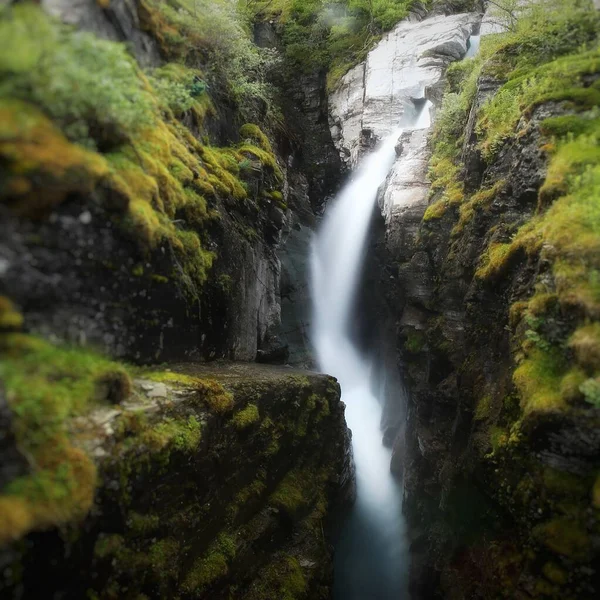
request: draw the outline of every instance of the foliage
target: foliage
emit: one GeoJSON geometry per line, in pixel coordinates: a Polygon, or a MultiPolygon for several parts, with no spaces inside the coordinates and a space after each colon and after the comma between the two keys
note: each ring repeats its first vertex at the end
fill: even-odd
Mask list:
{"type": "Polygon", "coordinates": [[[0,198],[18,214],[37,219],[68,198],[77,194],[88,195],[100,186],[108,208],[116,213],[120,229],[135,240],[144,257],[159,249],[172,255],[177,268],[172,278],[189,298],[197,299],[214,260],[214,253],[208,250],[206,230],[217,213],[209,208],[208,201],[229,196],[241,201],[248,197],[248,187],[242,179],[255,177],[254,171],[241,173],[239,164],[251,157],[258,172],[264,169],[263,184],[269,188],[279,187],[283,177],[268,141],[257,126],[251,140],[237,147],[215,148],[200,143],[177,118],[190,111],[199,126],[214,110],[202,72],[173,62],[153,71],[148,79],[141,73],[123,46],[71,30],[45,15],[37,6],[22,4],[0,10],[0,72],[3,78],[0,87],[0,155],[7,168],[0,198]],[[1,45],[14,42],[17,52],[1,45]]]}
{"type": "Polygon", "coordinates": [[[178,118],[191,109],[198,123],[202,124],[207,116],[215,114],[215,109],[208,93],[208,88],[203,78],[202,72],[176,63],[170,63],[152,71],[149,80],[163,106],[173,112],[178,118]]]}
{"type": "Polygon", "coordinates": [[[273,91],[267,80],[270,73],[277,64],[277,54],[269,49],[260,48],[252,42],[249,26],[233,1],[229,0],[142,0],[143,18],[146,27],[160,42],[165,55],[171,59],[193,67],[201,66],[204,70],[211,89],[224,95],[236,102],[244,119],[253,119],[264,116],[265,111],[273,111],[273,91]]]}
{"type": "MultiPolygon", "coordinates": [[[[569,406],[599,403],[600,335],[597,322],[600,317],[600,214],[597,199],[600,192],[600,136],[599,89],[596,81],[600,66],[598,35],[599,18],[588,2],[542,2],[519,4],[519,18],[509,24],[505,33],[485,37],[478,57],[455,64],[448,70],[448,88],[433,134],[433,155],[430,171],[435,202],[428,208],[423,221],[441,217],[450,206],[458,205],[460,218],[452,233],[457,244],[476,212],[488,210],[489,204],[507,186],[503,180],[492,181],[475,194],[463,199],[461,154],[467,122],[481,76],[499,79],[499,90],[479,109],[476,132],[482,157],[491,165],[507,143],[530,130],[530,120],[537,106],[547,103],[560,103],[558,114],[542,121],[543,150],[549,157],[548,169],[538,195],[538,205],[532,218],[510,237],[505,228],[493,234],[479,261],[476,277],[489,286],[510,272],[518,257],[540,262],[547,271],[540,279],[532,297],[516,302],[511,309],[510,324],[519,344],[513,380],[519,392],[523,416],[541,412],[569,410],[569,406]]],[[[501,0],[497,3],[512,12],[512,8],[501,0]]]]}
{"type": "Polygon", "coordinates": [[[283,43],[288,74],[292,78],[298,71],[311,72],[320,69],[329,71],[328,88],[332,90],[341,77],[355,64],[363,59],[382,33],[390,29],[407,15],[414,0],[243,0],[242,4],[254,20],[274,20],[278,23],[283,43]]]}
{"type": "Polygon", "coordinates": [[[69,419],[83,413],[95,402],[106,402],[104,381],[115,374],[128,378],[126,367],[87,350],[56,346],[36,338],[20,334],[7,334],[0,341],[1,362],[0,375],[5,384],[7,396],[14,418],[13,430],[20,448],[29,458],[31,473],[11,481],[0,496],[0,543],[19,538],[30,530],[69,523],[85,516],[93,501],[96,479],[95,466],[83,452],[72,445],[68,429],[69,419]]]}
{"type": "Polygon", "coordinates": [[[0,11],[0,98],[10,97],[30,101],[40,106],[45,113],[60,126],[68,138],[93,148],[100,144],[112,144],[129,137],[142,128],[154,124],[153,99],[147,92],[134,60],[128,55],[123,45],[99,39],[88,33],[74,32],[41,16],[38,8],[29,3],[11,7],[4,6],[0,11]]]}

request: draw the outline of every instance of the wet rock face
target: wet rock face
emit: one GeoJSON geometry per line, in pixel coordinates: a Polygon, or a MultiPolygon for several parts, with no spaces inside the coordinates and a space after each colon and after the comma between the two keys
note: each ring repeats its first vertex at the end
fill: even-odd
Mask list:
{"type": "Polygon", "coordinates": [[[89,198],[74,198],[56,209],[47,219],[38,222],[17,219],[4,210],[0,223],[0,257],[3,267],[0,273],[0,294],[8,294],[26,315],[29,331],[47,337],[55,336],[70,343],[95,346],[115,356],[148,362],[170,359],[227,357],[242,360],[254,360],[258,350],[280,319],[279,282],[280,264],[275,254],[275,244],[252,243],[239,234],[225,210],[221,222],[212,232],[213,243],[221,250],[211,279],[197,296],[176,282],[177,265],[168,244],[150,254],[142,253],[101,203],[89,198]]]}
{"type": "Polygon", "coordinates": [[[404,124],[409,125],[415,120],[422,105],[417,101],[427,95],[439,82],[448,64],[463,57],[467,50],[467,41],[479,19],[478,15],[468,13],[448,16],[435,16],[420,21],[416,15],[400,24],[382,39],[369,54],[366,61],[350,71],[330,98],[330,124],[333,138],[343,161],[352,166],[356,165],[369,137],[376,139],[381,139],[404,124]]]}
{"type": "Polygon", "coordinates": [[[27,599],[43,597],[82,598],[187,598],[258,600],[282,598],[293,591],[293,597],[306,600],[328,596],[332,578],[331,549],[323,538],[323,527],[334,504],[351,500],[353,492],[353,470],[339,387],[333,378],[282,368],[225,363],[214,369],[179,363],[163,374],[167,383],[142,378],[136,381],[133,394],[116,406],[102,406],[70,422],[72,441],[93,457],[100,477],[93,508],[82,523],[67,523],[60,529],[34,533],[0,550],[0,596],[27,599]]]}

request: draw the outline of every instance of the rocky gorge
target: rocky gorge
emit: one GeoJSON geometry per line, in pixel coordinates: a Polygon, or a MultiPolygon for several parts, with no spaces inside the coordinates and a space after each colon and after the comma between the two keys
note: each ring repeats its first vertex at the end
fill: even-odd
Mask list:
{"type": "Polygon", "coordinates": [[[363,354],[372,389],[383,381],[381,429],[371,445],[386,445],[402,500],[376,510],[404,513],[402,563],[391,567],[410,575],[404,598],[595,598],[598,591],[600,487],[600,346],[599,311],[600,227],[598,204],[599,13],[593,1],[349,0],[165,0],[4,1],[0,17],[0,598],[116,598],[341,599],[339,581],[347,578],[333,532],[356,496],[352,438],[344,417],[344,381],[316,372],[310,255],[315,232],[341,186],[382,141],[397,131],[396,158],[378,194],[347,333],[363,354]]]}

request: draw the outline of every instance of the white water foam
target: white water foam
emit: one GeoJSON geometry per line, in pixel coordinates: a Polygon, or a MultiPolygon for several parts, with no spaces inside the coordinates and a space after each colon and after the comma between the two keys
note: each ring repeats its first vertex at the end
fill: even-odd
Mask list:
{"type": "Polygon", "coordinates": [[[350,316],[359,281],[369,226],[379,187],[384,181],[395,160],[395,145],[402,131],[397,131],[385,140],[378,149],[365,159],[357,172],[332,205],[312,249],[312,277],[314,312],[313,339],[320,368],[338,379],[342,389],[342,397],[347,406],[346,418],[353,435],[352,439],[357,481],[357,501],[336,545],[334,597],[338,600],[398,600],[406,597],[406,549],[404,525],[401,513],[401,490],[390,471],[391,452],[382,445],[381,422],[382,404],[371,388],[371,366],[354,345],[350,337],[350,316]]]}

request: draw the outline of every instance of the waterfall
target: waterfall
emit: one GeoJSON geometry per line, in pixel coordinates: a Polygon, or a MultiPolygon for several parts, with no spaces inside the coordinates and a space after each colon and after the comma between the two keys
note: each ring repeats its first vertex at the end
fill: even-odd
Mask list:
{"type": "Polygon", "coordinates": [[[347,406],[346,419],[351,430],[357,481],[357,501],[336,545],[334,597],[338,600],[397,600],[407,597],[405,590],[406,559],[404,526],[401,513],[401,489],[390,473],[391,451],[383,446],[380,425],[383,404],[371,385],[371,366],[352,341],[350,335],[350,321],[364,255],[368,230],[379,187],[384,181],[395,160],[395,146],[401,132],[397,131],[386,139],[376,151],[369,155],[330,208],[312,249],[312,288],[314,308],[314,322],[313,340],[320,368],[338,379],[342,389],[342,397],[347,406]]]}

